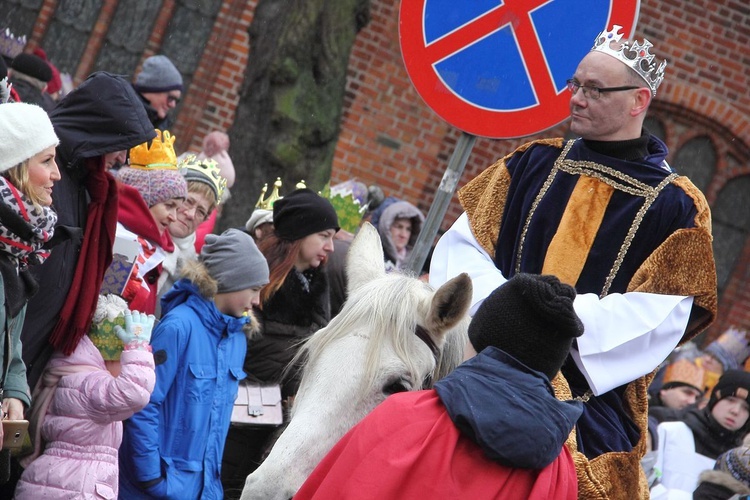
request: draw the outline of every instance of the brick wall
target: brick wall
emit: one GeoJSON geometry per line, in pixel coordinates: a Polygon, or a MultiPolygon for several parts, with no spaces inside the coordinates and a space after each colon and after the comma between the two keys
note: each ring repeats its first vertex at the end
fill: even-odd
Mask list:
{"type": "MultiPolygon", "coordinates": [[[[332,175],[333,184],[350,178],[380,185],[388,194],[409,200],[427,213],[460,133],[427,108],[411,85],[401,59],[398,35],[398,0],[372,0],[372,22],[359,34],[351,57],[340,139],[335,154],[332,175]]],[[[670,60],[667,79],[658,92],[657,103],[665,116],[703,122],[722,156],[730,150],[742,153],[750,148],[750,88],[750,10],[743,0],[642,0],[637,37],[647,36],[655,45],[657,53],[670,60]]],[[[200,139],[211,130],[227,130],[232,124],[250,48],[247,33],[257,1],[225,0],[177,121],[178,149],[199,149],[200,139]]],[[[714,330],[733,324],[750,328],[750,244],[748,240],[721,299],[719,319],[714,330]]],[[[460,187],[488,165],[532,137],[513,140],[477,139],[459,184],[460,187]]],[[[740,154],[742,165],[731,168],[721,157],[713,180],[706,190],[707,199],[712,204],[729,178],[750,173],[746,154],[740,154]]],[[[118,0],[106,0],[90,42],[90,51],[81,62],[77,76],[83,78],[92,64],[92,54],[101,44],[107,17],[112,15],[118,0]]],[[[162,36],[175,0],[164,0],[144,58],[159,51],[162,36]]],[[[59,0],[44,0],[29,46],[33,47],[41,38],[59,0]]],[[[690,126],[667,140],[673,151],[690,138],[690,126]]],[[[443,230],[461,213],[455,195],[442,226],[443,230]]],[[[564,123],[539,136],[560,136],[567,131],[564,123]]],[[[669,132],[678,129],[667,123],[669,132]]]]}

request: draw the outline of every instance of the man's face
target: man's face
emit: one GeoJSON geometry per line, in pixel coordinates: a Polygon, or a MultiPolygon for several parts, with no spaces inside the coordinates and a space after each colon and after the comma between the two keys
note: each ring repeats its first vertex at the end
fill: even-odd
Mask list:
{"type": "MultiPolygon", "coordinates": [[[[579,89],[570,99],[571,124],[570,128],[573,133],[585,139],[604,141],[631,139],[634,137],[623,136],[625,126],[631,122],[630,111],[636,89],[606,93],[601,93],[599,99],[595,100],[585,96],[583,90],[579,89]]],[[[593,86],[601,88],[629,86],[633,83],[628,78],[628,68],[621,62],[609,55],[597,52],[590,52],[580,63],[573,77],[581,86],[593,86]]]]}
{"type": "Polygon", "coordinates": [[[171,90],[166,92],[160,92],[142,93],[143,97],[148,100],[151,106],[156,112],[159,118],[162,119],[166,118],[169,110],[175,108],[181,97],[181,91],[177,90],[171,90]]]}
{"type": "Polygon", "coordinates": [[[121,151],[117,151],[104,154],[104,158],[105,170],[110,170],[115,167],[119,166],[125,163],[127,155],[127,151],[123,150],[121,151]]]}
{"type": "Polygon", "coordinates": [[[669,408],[678,409],[682,409],[688,406],[696,403],[703,393],[694,387],[683,385],[669,388],[670,389],[662,389],[659,394],[663,405],[669,408]]]}

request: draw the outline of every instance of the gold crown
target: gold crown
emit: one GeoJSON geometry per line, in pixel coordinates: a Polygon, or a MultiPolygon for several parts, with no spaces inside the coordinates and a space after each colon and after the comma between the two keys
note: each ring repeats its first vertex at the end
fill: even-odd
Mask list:
{"type": "MultiPolygon", "coordinates": [[[[269,187],[266,182],[261,190],[261,193],[255,207],[256,208],[268,210],[273,210],[273,205],[277,200],[282,198],[279,192],[282,185],[282,180],[278,176],[274,183],[271,194],[266,198],[264,198],[268,188],[269,187]]],[[[295,185],[295,189],[302,189],[307,187],[305,181],[301,180],[295,185]]]]}
{"type": "Polygon", "coordinates": [[[645,81],[651,90],[652,96],[656,96],[656,91],[663,79],[667,63],[665,59],[657,66],[654,60],[655,56],[648,51],[653,45],[645,37],[642,44],[637,41],[631,43],[627,40],[620,42],[623,36],[619,31],[622,27],[614,24],[612,31],[602,31],[597,37],[591,50],[605,53],[619,60],[632,69],[645,81]],[[610,47],[613,42],[616,47],[610,47]]]}
{"type": "Polygon", "coordinates": [[[705,375],[704,370],[692,361],[687,359],[678,359],[667,366],[664,373],[663,384],[674,382],[690,385],[702,391],[706,388],[704,383],[705,375]]]}
{"type": "Polygon", "coordinates": [[[183,174],[188,181],[194,181],[203,182],[210,185],[213,189],[217,198],[216,204],[221,204],[222,197],[227,185],[227,180],[222,176],[217,162],[211,158],[205,158],[199,161],[196,155],[190,154],[180,161],[179,166],[179,170],[184,170],[183,174]],[[197,172],[198,176],[192,175],[197,172]]]}
{"type": "Polygon", "coordinates": [[[135,147],[130,150],[130,167],[143,170],[156,169],[160,169],[177,170],[177,159],[173,145],[175,141],[175,137],[168,131],[161,131],[156,128],[157,137],[152,140],[150,145],[146,142],[135,147]]]}

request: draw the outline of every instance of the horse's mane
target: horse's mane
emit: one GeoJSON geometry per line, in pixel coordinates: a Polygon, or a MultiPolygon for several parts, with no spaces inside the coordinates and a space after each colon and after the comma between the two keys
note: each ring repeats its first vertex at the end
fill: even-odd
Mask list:
{"type": "Polygon", "coordinates": [[[409,342],[409,338],[414,336],[418,319],[426,316],[430,304],[429,300],[434,290],[430,285],[416,279],[392,273],[367,283],[351,292],[341,311],[325,328],[318,331],[302,345],[291,365],[295,365],[304,359],[304,370],[313,365],[328,346],[335,341],[350,335],[358,335],[368,338],[363,380],[363,388],[369,387],[375,379],[379,366],[380,345],[384,342],[392,342],[394,352],[404,362],[416,384],[421,384],[422,380],[415,380],[419,373],[412,355],[406,347],[409,342]]]}

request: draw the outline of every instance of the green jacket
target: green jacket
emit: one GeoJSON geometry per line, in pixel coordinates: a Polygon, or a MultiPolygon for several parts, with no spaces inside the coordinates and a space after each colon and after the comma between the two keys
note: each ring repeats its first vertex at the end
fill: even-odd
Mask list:
{"type": "Polygon", "coordinates": [[[2,329],[2,335],[0,335],[0,359],[2,363],[0,367],[0,379],[3,389],[3,398],[15,398],[20,400],[29,408],[31,399],[26,376],[26,366],[22,359],[22,348],[20,337],[26,311],[25,305],[16,317],[8,319],[5,304],[5,285],[0,275],[0,325],[2,329]],[[7,376],[2,372],[7,362],[4,358],[6,351],[6,341],[9,335],[11,346],[10,352],[11,358],[8,368],[7,376]],[[6,321],[10,331],[10,335],[5,331],[6,321]]]}

